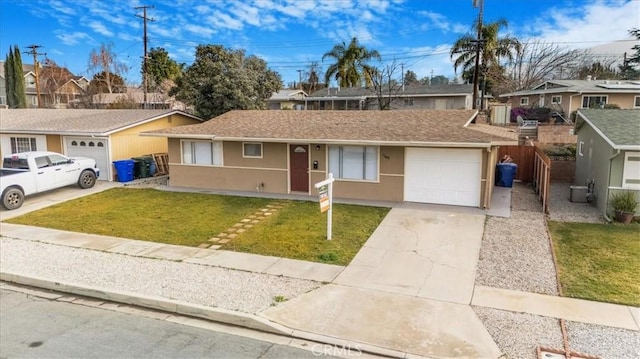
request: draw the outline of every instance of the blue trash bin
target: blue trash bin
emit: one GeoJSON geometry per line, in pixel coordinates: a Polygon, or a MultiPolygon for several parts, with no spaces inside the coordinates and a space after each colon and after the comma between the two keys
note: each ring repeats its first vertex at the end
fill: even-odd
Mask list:
{"type": "Polygon", "coordinates": [[[126,160],[112,161],[116,171],[117,178],[119,182],[126,182],[133,181],[134,177],[134,165],[135,161],[128,159],[126,160]]]}
{"type": "Polygon", "coordinates": [[[516,174],[517,168],[517,164],[513,163],[498,163],[496,166],[496,185],[503,187],[512,187],[514,178],[516,174]]]}

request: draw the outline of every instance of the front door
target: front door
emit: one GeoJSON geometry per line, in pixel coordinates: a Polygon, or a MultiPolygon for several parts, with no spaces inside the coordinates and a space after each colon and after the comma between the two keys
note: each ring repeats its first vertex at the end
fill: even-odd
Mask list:
{"type": "Polygon", "coordinates": [[[308,153],[309,145],[290,145],[290,174],[291,192],[309,192],[309,160],[308,153]]]}

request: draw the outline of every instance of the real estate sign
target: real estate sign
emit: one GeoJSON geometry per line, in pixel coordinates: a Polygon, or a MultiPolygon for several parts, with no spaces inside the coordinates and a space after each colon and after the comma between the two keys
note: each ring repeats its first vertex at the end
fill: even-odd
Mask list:
{"type": "Polygon", "coordinates": [[[328,185],[323,185],[318,188],[319,194],[320,211],[323,213],[329,210],[331,205],[330,203],[328,191],[328,185]]]}

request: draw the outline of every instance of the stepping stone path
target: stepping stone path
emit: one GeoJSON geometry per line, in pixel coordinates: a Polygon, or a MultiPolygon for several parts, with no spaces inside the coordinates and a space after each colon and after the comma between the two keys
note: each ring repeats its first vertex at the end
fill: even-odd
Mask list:
{"type": "Polygon", "coordinates": [[[198,246],[200,248],[219,249],[225,244],[236,238],[241,234],[252,228],[263,220],[274,214],[274,213],[283,208],[286,204],[285,202],[277,201],[265,206],[253,214],[248,216],[216,236],[209,239],[208,243],[204,243],[198,246]]]}

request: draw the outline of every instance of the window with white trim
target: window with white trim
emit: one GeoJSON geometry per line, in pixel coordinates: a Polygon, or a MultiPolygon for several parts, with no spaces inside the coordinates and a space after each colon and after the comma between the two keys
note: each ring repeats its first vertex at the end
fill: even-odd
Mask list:
{"type": "Polygon", "coordinates": [[[30,137],[10,137],[11,149],[11,153],[18,153],[32,151],[37,151],[36,138],[30,137]]]}
{"type": "Polygon", "coordinates": [[[333,174],[335,178],[340,179],[371,181],[378,181],[378,148],[373,146],[329,146],[329,153],[328,166],[329,172],[333,174]]]}
{"type": "Polygon", "coordinates": [[[582,99],[582,108],[604,108],[604,107],[607,103],[607,96],[583,96],[582,99]]]}
{"type": "Polygon", "coordinates": [[[243,144],[243,157],[250,158],[262,158],[262,152],[263,148],[262,143],[250,143],[246,142],[244,143],[243,144]]]}
{"type": "Polygon", "coordinates": [[[562,96],[552,96],[551,99],[551,103],[554,104],[561,104],[562,102],[562,96]]]}
{"type": "Polygon", "coordinates": [[[579,144],[578,149],[578,153],[580,156],[584,156],[583,151],[584,153],[584,141],[580,141],[579,144]]]}
{"type": "Polygon", "coordinates": [[[622,187],[628,189],[640,189],[640,152],[626,152],[625,157],[623,171],[622,187]]]}
{"type": "Polygon", "coordinates": [[[222,166],[222,142],[200,141],[182,141],[182,164],[194,164],[203,165],[222,166]]]}
{"type": "Polygon", "coordinates": [[[521,97],[520,100],[520,105],[528,105],[529,103],[529,98],[527,97],[521,97]]]}
{"type": "Polygon", "coordinates": [[[635,96],[634,99],[634,108],[640,108],[640,96],[635,96]]]}

